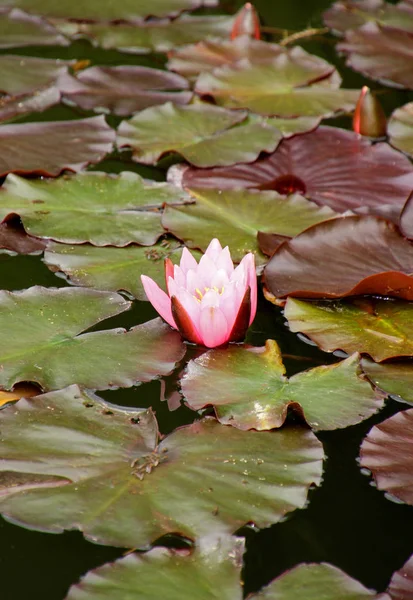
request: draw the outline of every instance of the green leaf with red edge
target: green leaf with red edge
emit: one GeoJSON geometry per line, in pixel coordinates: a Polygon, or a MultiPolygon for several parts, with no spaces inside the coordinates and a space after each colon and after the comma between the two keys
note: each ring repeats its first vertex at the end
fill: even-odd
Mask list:
{"type": "Polygon", "coordinates": [[[214,349],[189,362],[181,384],[183,394],[189,406],[196,410],[212,404],[220,423],[229,424],[244,430],[249,429],[266,430],[281,426],[285,421],[289,406],[300,413],[313,430],[326,430],[346,427],[355,424],[368,417],[382,407],[384,400],[376,395],[368,382],[360,377],[361,372],[358,353],[339,363],[318,367],[296,374],[290,378],[286,378],[281,353],[275,341],[268,340],[265,347],[257,348],[230,347],[225,349],[214,349]]]}
{"type": "Polygon", "coordinates": [[[0,11],[0,48],[7,48],[27,46],[41,46],[45,45],[62,46],[68,46],[69,42],[52,24],[38,16],[25,13],[18,9],[2,8],[0,11]]]}
{"type": "Polygon", "coordinates": [[[208,167],[216,165],[230,165],[241,162],[253,162],[262,151],[271,152],[276,148],[283,135],[280,131],[264,122],[246,122],[247,113],[239,111],[232,111],[206,104],[196,104],[189,106],[174,106],[171,102],[161,106],[149,108],[132,117],[129,121],[122,121],[117,132],[117,147],[131,146],[133,159],[144,164],[155,164],[165,153],[176,152],[189,162],[199,167],[208,167]]]}
{"type": "Polygon", "coordinates": [[[305,504],[309,485],[321,483],[323,447],[311,431],[301,427],[290,427],[274,432],[243,432],[231,427],[224,427],[211,418],[178,429],[158,442],[155,418],[150,411],[134,410],[113,406],[72,386],[60,391],[20,402],[2,411],[2,462],[0,510],[7,519],[38,530],[54,532],[76,528],[81,530],[87,538],[100,543],[130,547],[145,547],[158,537],[173,531],[194,539],[209,534],[230,533],[251,520],[259,527],[265,527],[280,520],[289,512],[305,504]]]}
{"type": "Polygon", "coordinates": [[[331,352],[337,349],[342,349],[348,353],[357,352],[369,354],[375,361],[382,361],[386,359],[401,356],[413,356],[413,302],[372,298],[363,298],[351,300],[307,302],[288,297],[284,312],[291,331],[304,333],[319,346],[322,350],[331,352]]]}
{"type": "Polygon", "coordinates": [[[193,189],[189,192],[196,199],[195,203],[182,206],[166,206],[162,219],[163,226],[191,248],[198,248],[205,251],[211,239],[215,237],[219,238],[222,245],[229,245],[233,259],[238,263],[248,251],[256,254],[256,263],[261,264],[266,261],[257,246],[257,231],[276,232],[283,235],[293,236],[312,224],[336,216],[331,210],[325,207],[321,208],[297,194],[285,198],[274,192],[262,192],[239,189],[227,191],[223,194],[220,190],[200,189],[193,189]]]}
{"type": "Polygon", "coordinates": [[[361,362],[363,371],[372,383],[383,391],[396,398],[408,403],[413,404],[413,361],[383,363],[379,364],[367,358],[363,358],[361,362]]]}
{"type": "Polygon", "coordinates": [[[413,101],[393,111],[389,120],[387,129],[391,145],[413,157],[413,101]]]}
{"type": "Polygon", "coordinates": [[[385,1],[377,0],[346,0],[334,3],[323,15],[324,23],[336,33],[344,34],[349,30],[356,29],[369,22],[374,22],[381,26],[386,26],[397,30],[408,31],[413,31],[413,11],[411,6],[401,0],[397,5],[392,5],[385,1]]]}

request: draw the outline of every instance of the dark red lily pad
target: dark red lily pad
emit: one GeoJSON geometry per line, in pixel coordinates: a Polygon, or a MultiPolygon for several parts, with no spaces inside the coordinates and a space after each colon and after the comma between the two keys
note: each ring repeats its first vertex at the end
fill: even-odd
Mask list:
{"type": "Polygon", "coordinates": [[[413,157],[413,101],[393,111],[389,120],[387,129],[390,143],[396,148],[408,154],[413,157]]]}
{"type": "Polygon", "coordinates": [[[188,81],[181,76],[165,71],[139,66],[117,66],[113,67],[93,67],[83,70],[75,77],[68,75],[60,79],[59,86],[64,100],[77,105],[86,110],[109,111],[120,116],[126,116],[142,109],[168,101],[185,104],[189,102],[192,96],[192,92],[179,90],[186,90],[189,86],[188,81]]]}
{"type": "Polygon", "coordinates": [[[265,269],[265,283],[270,292],[279,299],[289,296],[315,298],[332,298],[368,294],[399,297],[408,300],[413,300],[413,245],[401,235],[397,227],[382,219],[372,216],[350,216],[330,220],[315,225],[278,247],[265,269]]]}
{"type": "Polygon", "coordinates": [[[337,49],[345,54],[347,58],[347,65],[371,78],[392,86],[413,89],[413,71],[412,67],[413,53],[413,31],[409,32],[381,26],[374,22],[368,22],[360,28],[346,32],[345,41],[337,45],[337,49]]]}
{"type": "Polygon", "coordinates": [[[390,215],[396,220],[413,187],[413,168],[408,158],[393,149],[386,143],[371,144],[368,140],[353,132],[331,127],[321,127],[314,131],[283,140],[271,155],[249,164],[240,164],[224,168],[198,169],[189,167],[180,173],[176,166],[170,170],[169,178],[179,173],[182,186],[187,187],[227,189],[237,187],[275,190],[283,195],[298,191],[319,204],[330,206],[334,210],[340,212],[357,209],[364,206],[364,211],[380,214],[390,215]]]}
{"type": "Polygon", "coordinates": [[[346,0],[334,3],[323,15],[325,24],[335,32],[342,34],[351,29],[356,29],[368,22],[373,21],[379,25],[391,27],[398,30],[409,31],[413,31],[413,6],[404,1],[400,2],[396,5],[380,0],[346,0]]]}
{"type": "Polygon", "coordinates": [[[52,59],[47,59],[34,57],[4,54],[0,56],[0,92],[14,96],[28,94],[33,92],[50,86],[56,83],[59,77],[67,72],[70,62],[52,59]]]}
{"type": "Polygon", "coordinates": [[[116,132],[107,125],[103,116],[98,116],[91,118],[78,120],[51,122],[42,122],[4,125],[0,125],[0,176],[4,176],[11,172],[23,174],[31,173],[48,176],[56,176],[66,169],[77,172],[89,164],[98,162],[108,153],[112,150],[116,132]]]}
{"type": "Polygon", "coordinates": [[[27,235],[23,227],[19,222],[19,219],[11,219],[0,224],[0,248],[21,254],[29,254],[43,251],[47,244],[46,240],[27,235]]]}
{"type": "Polygon", "coordinates": [[[409,504],[413,504],[413,408],[405,411],[400,412],[372,428],[361,446],[360,462],[361,466],[367,468],[371,471],[378,488],[387,492],[396,498],[409,504]]]}
{"type": "Polygon", "coordinates": [[[393,600],[413,600],[413,556],[411,556],[407,562],[398,571],[394,573],[389,584],[388,591],[392,599],[393,600]]]}
{"type": "Polygon", "coordinates": [[[69,42],[53,25],[40,17],[33,15],[29,15],[18,9],[9,9],[0,9],[0,48],[6,48],[28,46],[34,45],[38,46],[42,45],[54,45],[67,46],[69,42]]]}

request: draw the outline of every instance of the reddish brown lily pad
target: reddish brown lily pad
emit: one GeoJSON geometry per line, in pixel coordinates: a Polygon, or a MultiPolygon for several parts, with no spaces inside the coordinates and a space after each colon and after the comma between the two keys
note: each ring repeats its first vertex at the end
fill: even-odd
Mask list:
{"type": "Polygon", "coordinates": [[[412,193],[406,203],[402,211],[400,218],[400,227],[403,234],[410,239],[413,239],[413,193],[412,193]]]}
{"type": "Polygon", "coordinates": [[[379,25],[391,27],[398,30],[409,31],[413,31],[413,7],[412,5],[402,1],[395,5],[389,3],[381,0],[347,0],[334,3],[323,15],[325,24],[335,32],[342,34],[351,29],[356,29],[368,22],[373,21],[379,25]]]}
{"type": "Polygon", "coordinates": [[[0,248],[21,254],[29,254],[43,251],[47,244],[46,240],[27,235],[23,227],[19,222],[19,219],[11,220],[0,223],[0,248]]]}
{"type": "Polygon", "coordinates": [[[36,90],[40,90],[55,84],[59,77],[67,72],[68,66],[71,62],[52,59],[47,59],[34,57],[4,54],[0,56],[0,91],[7,94],[16,96],[30,93],[36,90]]]}
{"type": "Polygon", "coordinates": [[[68,40],[51,24],[40,17],[33,15],[29,15],[18,9],[9,9],[0,9],[0,48],[6,48],[27,46],[34,45],[38,46],[42,45],[58,45],[65,46],[69,44],[68,40]]]}
{"type": "Polygon", "coordinates": [[[11,121],[28,113],[37,112],[41,112],[54,105],[60,102],[61,97],[60,92],[56,87],[53,86],[24,96],[5,96],[1,98],[0,105],[0,122],[11,121]]]}
{"type": "Polygon", "coordinates": [[[188,168],[180,173],[176,166],[170,170],[169,178],[179,173],[182,186],[187,187],[197,187],[225,189],[239,187],[274,190],[282,194],[300,192],[317,203],[330,206],[335,211],[342,212],[362,207],[372,213],[390,215],[396,220],[413,187],[413,168],[408,158],[397,152],[385,143],[372,144],[364,138],[353,132],[331,127],[321,127],[314,131],[283,140],[273,154],[249,164],[239,164],[231,167],[204,169],[188,168]]]}
{"type": "Polygon", "coordinates": [[[86,110],[92,110],[109,111],[121,116],[129,115],[142,109],[169,101],[185,104],[189,102],[192,96],[192,92],[179,90],[186,90],[189,86],[188,81],[181,76],[161,70],[138,66],[116,66],[114,67],[93,67],[83,70],[75,77],[68,75],[60,79],[59,87],[65,100],[75,104],[86,110]]]}
{"type": "Polygon", "coordinates": [[[98,162],[108,153],[112,150],[116,132],[107,125],[103,116],[99,116],[91,118],[78,120],[51,122],[42,122],[4,125],[0,125],[0,177],[12,172],[23,174],[32,173],[49,176],[56,176],[66,169],[77,172],[89,164],[98,162]]]}
{"type": "Polygon", "coordinates": [[[401,569],[394,573],[389,585],[388,590],[392,600],[413,600],[413,556],[411,556],[407,562],[403,565],[401,569]]]}
{"type": "Polygon", "coordinates": [[[387,128],[390,142],[394,147],[408,154],[413,157],[413,102],[411,102],[395,110],[390,117],[387,128]]]}
{"type": "Polygon", "coordinates": [[[413,300],[413,245],[401,235],[398,229],[393,224],[373,216],[349,216],[330,220],[315,225],[278,247],[265,269],[265,283],[271,293],[278,298],[284,298],[288,296],[315,298],[332,298],[368,294],[391,296],[413,300]]]}

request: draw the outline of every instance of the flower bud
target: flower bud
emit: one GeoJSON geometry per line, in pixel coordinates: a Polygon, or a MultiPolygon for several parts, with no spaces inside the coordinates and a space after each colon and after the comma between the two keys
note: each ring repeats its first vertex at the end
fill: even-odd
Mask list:
{"type": "Polygon", "coordinates": [[[384,137],[386,133],[387,120],[382,107],[376,96],[372,94],[367,86],[364,86],[361,91],[355,110],[353,117],[353,129],[355,132],[368,137],[377,138],[384,137]]]}
{"type": "Polygon", "coordinates": [[[231,40],[232,40],[243,35],[247,35],[251,37],[259,40],[261,36],[260,33],[260,23],[258,15],[253,5],[248,2],[239,11],[234,22],[231,33],[231,40]]]}

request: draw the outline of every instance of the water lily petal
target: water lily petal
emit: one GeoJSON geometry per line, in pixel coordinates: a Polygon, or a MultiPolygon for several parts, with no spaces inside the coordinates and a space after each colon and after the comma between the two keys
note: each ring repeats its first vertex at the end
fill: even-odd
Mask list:
{"type": "Polygon", "coordinates": [[[254,254],[250,253],[245,256],[241,262],[245,261],[246,268],[247,272],[247,285],[249,285],[251,290],[251,294],[250,298],[251,304],[251,310],[249,322],[250,326],[255,317],[257,308],[257,279],[254,254]]]}
{"type": "Polygon", "coordinates": [[[218,239],[214,238],[210,243],[207,248],[205,254],[206,255],[215,263],[215,261],[219,258],[220,254],[222,251],[222,247],[218,239]]]}
{"type": "Polygon", "coordinates": [[[144,275],[141,275],[141,281],[148,299],[159,314],[166,322],[177,330],[177,326],[172,314],[171,305],[171,301],[168,295],[159,287],[157,283],[150,278],[144,275]]]}
{"type": "Polygon", "coordinates": [[[213,276],[211,282],[211,287],[213,288],[217,288],[220,292],[224,288],[229,284],[229,280],[227,272],[223,269],[221,267],[213,276]]]}
{"type": "Polygon", "coordinates": [[[178,265],[174,265],[174,269],[173,278],[179,287],[186,287],[186,277],[182,270],[178,265]]]}
{"type": "Polygon", "coordinates": [[[209,255],[205,254],[201,257],[198,267],[197,273],[202,283],[201,284],[203,288],[211,287],[212,279],[216,272],[216,267],[214,262],[209,255]]]}
{"type": "Polygon", "coordinates": [[[252,288],[248,287],[240,304],[239,309],[237,314],[229,336],[229,342],[238,342],[243,340],[245,336],[246,331],[249,325],[249,321],[251,312],[251,289],[252,288]]]}
{"type": "Polygon", "coordinates": [[[172,262],[169,258],[166,258],[164,262],[165,280],[168,291],[169,293],[169,287],[168,283],[169,277],[173,278],[174,274],[174,266],[172,262]]]}
{"type": "Polygon", "coordinates": [[[215,263],[217,269],[224,269],[230,278],[233,271],[234,271],[234,267],[233,263],[228,246],[226,246],[221,252],[218,257],[215,263]]]}
{"type": "Polygon", "coordinates": [[[193,320],[183,305],[180,301],[176,296],[172,296],[171,299],[172,312],[175,320],[177,324],[177,328],[186,340],[198,344],[203,344],[203,340],[196,328],[193,320]]]}
{"type": "Polygon", "coordinates": [[[185,276],[189,269],[193,269],[196,270],[198,266],[198,264],[196,260],[189,251],[185,246],[182,252],[180,263],[180,266],[185,276]]]}
{"type": "Polygon", "coordinates": [[[212,348],[223,344],[228,341],[228,325],[225,317],[221,309],[213,306],[209,306],[201,309],[200,320],[200,334],[202,339],[202,343],[207,347],[212,348]]]}

